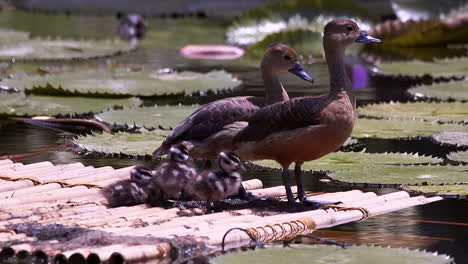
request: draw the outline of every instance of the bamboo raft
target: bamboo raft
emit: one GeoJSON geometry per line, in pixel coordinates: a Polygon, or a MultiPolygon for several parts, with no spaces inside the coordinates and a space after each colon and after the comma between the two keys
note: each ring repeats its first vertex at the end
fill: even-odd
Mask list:
{"type": "MultiPolygon", "coordinates": [[[[379,196],[372,192],[363,192],[359,190],[332,193],[312,194],[314,200],[341,201],[345,211],[339,208],[267,215],[257,214],[254,209],[231,210],[210,214],[186,214],[178,208],[165,208],[140,205],[127,207],[107,208],[105,198],[99,193],[101,188],[122,179],[128,179],[131,167],[116,169],[107,166],[98,168],[77,163],[62,165],[55,165],[48,161],[26,165],[8,160],[0,160],[0,230],[0,244],[7,245],[12,241],[22,241],[11,246],[12,250],[32,252],[39,249],[51,256],[69,257],[77,253],[86,258],[92,256],[102,261],[107,261],[118,252],[126,261],[140,261],[160,258],[170,255],[174,249],[173,239],[187,236],[193,247],[203,245],[219,249],[224,235],[230,229],[236,227],[245,229],[259,242],[288,239],[298,234],[310,233],[317,229],[325,228],[355,221],[362,221],[369,217],[440,200],[441,197],[410,196],[407,192],[399,191],[379,196]],[[12,231],[11,226],[23,223],[33,223],[45,225],[60,224],[66,226],[98,231],[111,235],[165,239],[155,243],[144,242],[128,244],[124,239],[106,246],[87,245],[65,250],[37,247],[38,238],[12,231]]],[[[286,194],[283,186],[263,188],[261,180],[254,179],[243,182],[244,187],[256,195],[281,198],[286,194]]],[[[227,247],[239,247],[251,243],[251,239],[247,233],[235,230],[226,236],[227,247]]],[[[58,241],[47,241],[52,245],[58,241]]]]}

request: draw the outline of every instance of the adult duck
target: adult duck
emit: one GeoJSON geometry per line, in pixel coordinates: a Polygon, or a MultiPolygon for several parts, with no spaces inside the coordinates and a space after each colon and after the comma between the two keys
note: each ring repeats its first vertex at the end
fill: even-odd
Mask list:
{"type": "Polygon", "coordinates": [[[356,106],[352,83],[346,72],[344,60],[346,48],[356,42],[380,42],[380,40],[367,35],[354,21],[343,19],[337,19],[328,23],[324,29],[323,43],[330,76],[330,93],[319,96],[294,98],[288,101],[276,103],[258,110],[248,122],[248,125],[238,132],[234,139],[235,151],[242,159],[251,161],[255,160],[270,159],[279,163],[283,169],[282,177],[287,193],[288,202],[292,204],[295,200],[290,186],[289,166],[295,161],[295,172],[298,191],[298,199],[302,202],[319,206],[327,202],[307,200],[301,177],[301,165],[305,162],[317,159],[338,149],[351,134],[354,126],[356,106]]]}
{"type": "MultiPolygon", "coordinates": [[[[313,80],[303,69],[300,63],[298,54],[291,48],[286,45],[279,43],[272,43],[264,55],[261,62],[260,68],[266,91],[266,97],[241,96],[222,99],[210,103],[198,109],[173,129],[159,148],[154,151],[152,156],[160,156],[168,153],[171,146],[183,141],[195,144],[202,141],[219,132],[226,126],[237,121],[249,121],[253,114],[261,108],[277,102],[289,100],[288,95],[280,81],[278,75],[281,72],[290,72],[307,81],[313,82],[313,80]]],[[[215,159],[220,151],[218,148],[203,152],[190,152],[191,157],[196,158],[215,159]]]]}

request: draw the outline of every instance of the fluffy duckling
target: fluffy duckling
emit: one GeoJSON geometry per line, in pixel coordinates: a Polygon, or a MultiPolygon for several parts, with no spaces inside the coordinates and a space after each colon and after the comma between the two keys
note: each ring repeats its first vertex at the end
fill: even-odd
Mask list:
{"type": "Polygon", "coordinates": [[[130,40],[132,44],[136,44],[143,39],[146,33],[148,26],[147,22],[145,21],[144,17],[138,14],[129,14],[123,17],[121,16],[117,17],[122,18],[121,23],[118,29],[118,33],[122,39],[130,40]]]}
{"type": "Polygon", "coordinates": [[[317,159],[338,149],[350,136],[354,126],[356,105],[352,82],[346,72],[344,60],[346,48],[356,42],[380,42],[380,40],[367,35],[355,22],[345,19],[335,19],[327,24],[324,29],[323,43],[330,76],[330,92],[320,96],[310,96],[294,98],[288,101],[276,103],[258,110],[241,131],[234,137],[235,152],[244,160],[254,160],[271,159],[279,163],[283,168],[283,180],[287,193],[288,202],[293,203],[295,199],[291,190],[290,178],[288,169],[292,162],[296,164],[295,168],[296,180],[298,188],[298,197],[301,202],[318,206],[329,203],[321,201],[307,200],[301,177],[301,165],[305,162],[317,159]]]}
{"type": "Polygon", "coordinates": [[[213,208],[213,202],[222,200],[227,197],[236,194],[239,190],[241,186],[241,172],[245,171],[245,168],[237,155],[231,152],[226,153],[221,151],[218,156],[217,163],[219,170],[215,171],[211,170],[206,170],[200,173],[189,183],[190,193],[200,199],[208,202],[208,212],[211,212],[213,208]]]}
{"type": "Polygon", "coordinates": [[[152,182],[153,174],[151,170],[143,166],[135,166],[130,173],[130,179],[126,180],[122,180],[115,183],[103,189],[102,193],[108,202],[109,206],[113,207],[124,206],[129,206],[148,202],[149,197],[153,191],[152,182]]]}
{"type": "Polygon", "coordinates": [[[189,156],[189,152],[185,144],[178,144],[171,147],[169,151],[170,160],[162,164],[154,171],[153,184],[155,189],[155,193],[153,193],[151,199],[155,200],[179,199],[183,199],[187,198],[187,183],[196,176],[197,173],[192,160],[189,156]]]}

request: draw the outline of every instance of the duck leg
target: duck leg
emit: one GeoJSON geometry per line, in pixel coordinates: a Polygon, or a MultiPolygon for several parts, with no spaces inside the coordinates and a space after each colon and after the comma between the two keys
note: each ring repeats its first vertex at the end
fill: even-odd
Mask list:
{"type": "Polygon", "coordinates": [[[295,199],[292,191],[291,188],[290,178],[289,171],[288,167],[284,168],[283,166],[283,170],[282,177],[284,186],[285,186],[287,198],[288,200],[288,204],[292,205],[295,201],[295,199]]]}
{"type": "Polygon", "coordinates": [[[341,204],[341,202],[332,202],[315,200],[311,200],[307,199],[307,198],[302,180],[302,168],[301,170],[302,163],[296,162],[294,171],[295,171],[296,182],[298,191],[298,198],[301,203],[314,206],[318,208],[327,208],[326,204],[327,205],[332,205],[341,204]]]}
{"type": "Polygon", "coordinates": [[[247,192],[242,184],[241,184],[239,188],[238,195],[239,198],[246,201],[250,201],[265,200],[265,198],[263,197],[257,196],[251,193],[252,192],[247,192]]]}

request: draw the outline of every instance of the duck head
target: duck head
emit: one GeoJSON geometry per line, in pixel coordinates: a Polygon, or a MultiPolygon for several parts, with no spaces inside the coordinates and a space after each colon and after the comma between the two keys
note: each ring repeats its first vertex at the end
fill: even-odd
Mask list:
{"type": "Polygon", "coordinates": [[[302,66],[299,61],[299,56],[295,50],[284,44],[280,43],[272,43],[262,58],[261,67],[270,71],[275,72],[289,72],[294,74],[302,79],[312,82],[315,80],[311,77],[304,71],[302,66]]]}
{"type": "Polygon", "coordinates": [[[243,172],[246,170],[240,159],[235,153],[231,152],[220,152],[218,158],[218,165],[221,170],[226,173],[239,172],[243,172]]]}
{"type": "Polygon", "coordinates": [[[180,162],[185,162],[190,159],[189,152],[188,148],[183,144],[179,144],[172,146],[169,151],[169,155],[171,160],[173,161],[180,162]]]}
{"type": "Polygon", "coordinates": [[[346,46],[350,45],[355,42],[374,43],[381,42],[381,40],[370,36],[364,31],[360,29],[358,25],[354,21],[346,19],[336,19],[326,24],[324,31],[324,46],[337,46],[341,45],[346,46]]]}

